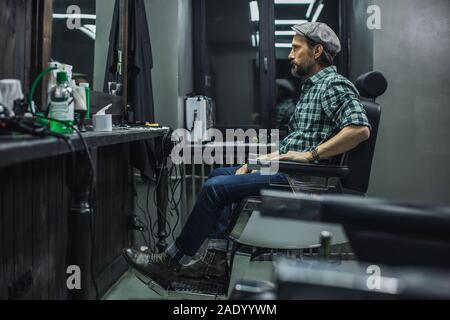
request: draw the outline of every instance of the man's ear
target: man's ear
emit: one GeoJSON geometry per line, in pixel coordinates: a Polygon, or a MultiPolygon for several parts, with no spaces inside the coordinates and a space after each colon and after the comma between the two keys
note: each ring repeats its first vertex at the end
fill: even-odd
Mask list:
{"type": "Polygon", "coordinates": [[[324,50],[323,45],[320,44],[318,45],[314,48],[314,55],[315,59],[319,59],[322,54],[323,54],[324,50]]]}

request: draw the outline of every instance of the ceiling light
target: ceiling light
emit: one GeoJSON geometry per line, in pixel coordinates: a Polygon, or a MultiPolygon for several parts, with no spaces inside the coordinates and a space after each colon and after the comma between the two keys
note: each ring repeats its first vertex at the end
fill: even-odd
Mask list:
{"type": "Polygon", "coordinates": [[[260,20],[259,15],[259,11],[258,2],[256,1],[251,1],[249,4],[250,8],[251,20],[252,22],[256,22],[260,20]]]}
{"type": "Polygon", "coordinates": [[[282,5],[287,4],[294,4],[298,5],[305,4],[309,4],[315,0],[275,0],[275,2],[273,3],[282,5]]]}
{"type": "Polygon", "coordinates": [[[292,48],[292,44],[290,43],[275,43],[275,47],[278,48],[290,48],[288,49],[292,48]]]}
{"type": "Polygon", "coordinates": [[[316,2],[316,0],[312,0],[309,6],[306,14],[306,18],[308,18],[308,20],[311,16],[312,11],[314,6],[316,2]]]}
{"type": "Polygon", "coordinates": [[[257,47],[256,42],[256,37],[253,33],[251,36],[252,47],[257,47]]]}
{"type": "Polygon", "coordinates": [[[275,35],[278,36],[294,36],[295,34],[295,32],[293,31],[275,31],[275,35]]]}
{"type": "Polygon", "coordinates": [[[53,14],[53,18],[56,19],[83,19],[92,20],[96,20],[96,15],[82,14],[53,14]]]}
{"type": "Polygon", "coordinates": [[[312,19],[312,22],[317,22],[318,18],[319,18],[322,11],[324,7],[324,5],[322,2],[318,7],[312,19]]]}
{"type": "Polygon", "coordinates": [[[87,35],[87,36],[93,40],[97,39],[96,38],[96,33],[91,30],[92,29],[85,27],[87,26],[83,26],[78,29],[78,30],[82,32],[87,35]]]}
{"type": "Polygon", "coordinates": [[[294,25],[306,23],[309,22],[306,20],[275,20],[275,24],[278,25],[294,25]]]}
{"type": "Polygon", "coordinates": [[[259,32],[257,32],[251,35],[252,47],[258,47],[260,42],[259,32]]]}

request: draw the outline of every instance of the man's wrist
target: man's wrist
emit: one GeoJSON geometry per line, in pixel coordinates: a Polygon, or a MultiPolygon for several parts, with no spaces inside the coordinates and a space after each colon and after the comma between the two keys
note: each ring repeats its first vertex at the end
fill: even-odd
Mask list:
{"type": "Polygon", "coordinates": [[[318,148],[315,148],[315,149],[311,151],[312,160],[310,161],[320,161],[319,151],[318,148]]]}

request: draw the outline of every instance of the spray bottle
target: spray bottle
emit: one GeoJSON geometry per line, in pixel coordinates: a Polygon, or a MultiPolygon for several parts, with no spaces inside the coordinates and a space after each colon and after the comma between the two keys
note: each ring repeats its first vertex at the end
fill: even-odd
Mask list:
{"type": "Polygon", "coordinates": [[[74,125],[74,110],[73,95],[72,90],[69,85],[67,73],[60,70],[57,75],[57,85],[53,87],[50,91],[49,117],[59,121],[50,121],[50,130],[57,133],[66,134],[72,134],[73,132],[72,126],[74,125]],[[60,121],[64,123],[58,122],[60,121]],[[66,123],[67,125],[63,124],[66,123]]]}

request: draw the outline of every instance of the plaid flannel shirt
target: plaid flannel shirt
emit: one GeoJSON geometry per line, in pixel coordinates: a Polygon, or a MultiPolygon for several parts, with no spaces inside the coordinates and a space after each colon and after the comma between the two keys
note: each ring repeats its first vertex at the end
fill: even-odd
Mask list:
{"type": "Polygon", "coordinates": [[[276,117],[277,123],[279,127],[283,126],[287,126],[289,124],[290,120],[296,109],[296,105],[293,99],[288,99],[279,104],[277,107],[276,117]]]}
{"type": "Polygon", "coordinates": [[[302,95],[297,105],[296,110],[289,123],[289,130],[290,134],[280,143],[280,153],[284,154],[290,151],[305,152],[311,151],[320,145],[332,138],[344,128],[351,125],[366,126],[371,128],[364,109],[360,102],[359,93],[353,84],[346,78],[338,74],[335,66],[331,66],[322,70],[305,81],[302,90],[302,95]]]}

